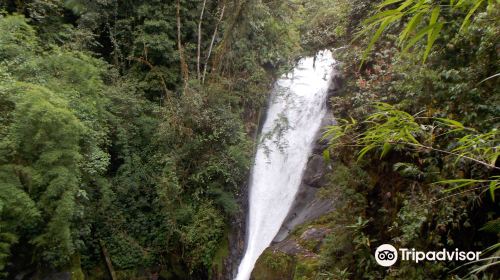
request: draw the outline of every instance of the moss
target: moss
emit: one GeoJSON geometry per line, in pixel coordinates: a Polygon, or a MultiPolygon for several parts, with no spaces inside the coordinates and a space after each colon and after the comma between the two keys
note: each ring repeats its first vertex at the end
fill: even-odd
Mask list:
{"type": "Polygon", "coordinates": [[[318,258],[300,257],[297,260],[295,268],[294,276],[293,280],[302,280],[317,279],[317,273],[319,266],[318,258]]]}
{"type": "Polygon", "coordinates": [[[162,270],[159,272],[159,276],[163,279],[174,279],[175,275],[170,271],[166,270],[162,270]]]}
{"type": "Polygon", "coordinates": [[[228,236],[230,231],[226,228],[225,232],[224,230],[224,235],[221,241],[221,243],[215,254],[213,258],[212,264],[212,268],[210,271],[210,273],[216,272],[220,275],[223,271],[224,265],[224,261],[229,255],[229,245],[228,236]]]}
{"type": "Polygon", "coordinates": [[[291,256],[281,252],[273,252],[268,249],[262,254],[258,260],[252,273],[252,279],[257,280],[264,280],[287,279],[293,279],[295,264],[295,259],[291,256]]]}
{"type": "Polygon", "coordinates": [[[116,276],[118,279],[122,279],[126,280],[133,279],[137,277],[137,274],[135,270],[121,270],[119,271],[115,271],[116,275],[116,276]]]}
{"type": "Polygon", "coordinates": [[[84,280],[85,278],[83,271],[81,267],[81,260],[80,255],[76,254],[71,257],[71,259],[69,269],[71,273],[71,279],[74,280],[84,280]]]}
{"type": "Polygon", "coordinates": [[[320,240],[314,239],[299,239],[299,242],[298,242],[301,246],[309,251],[314,252],[315,252],[320,242],[320,240]]]}
{"type": "Polygon", "coordinates": [[[84,280],[85,278],[84,274],[81,268],[82,267],[75,267],[71,269],[72,280],[84,280]]]}

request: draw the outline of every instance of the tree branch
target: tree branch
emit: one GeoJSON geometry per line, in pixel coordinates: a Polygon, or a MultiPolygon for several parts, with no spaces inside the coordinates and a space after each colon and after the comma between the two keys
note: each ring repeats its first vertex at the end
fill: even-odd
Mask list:
{"type": "Polygon", "coordinates": [[[417,144],[408,142],[388,142],[391,144],[403,144],[415,147],[423,148],[432,150],[438,152],[450,155],[453,155],[459,158],[464,158],[480,164],[492,169],[496,169],[500,170],[500,168],[488,163],[468,156],[462,155],[444,150],[438,149],[433,147],[427,146],[421,144],[417,144]]]}

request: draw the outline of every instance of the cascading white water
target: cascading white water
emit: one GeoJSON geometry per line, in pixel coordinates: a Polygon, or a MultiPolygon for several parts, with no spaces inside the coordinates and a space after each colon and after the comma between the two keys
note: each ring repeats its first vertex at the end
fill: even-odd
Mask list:
{"type": "Polygon", "coordinates": [[[279,79],[272,93],[272,98],[262,130],[262,141],[258,146],[254,165],[250,180],[249,197],[249,213],[247,229],[247,244],[245,254],[239,267],[236,280],[248,280],[259,256],[270,244],[278,232],[289,211],[299,187],[307,161],[312,149],[312,144],[326,110],[325,104],[331,71],[334,61],[330,51],[323,51],[312,57],[301,59],[292,73],[279,79]]]}

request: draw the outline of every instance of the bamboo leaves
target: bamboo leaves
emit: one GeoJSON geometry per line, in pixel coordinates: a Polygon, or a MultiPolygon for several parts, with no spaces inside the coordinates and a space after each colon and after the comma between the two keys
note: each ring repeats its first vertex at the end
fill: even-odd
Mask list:
{"type": "Polygon", "coordinates": [[[354,145],[362,147],[358,154],[358,160],[362,160],[367,153],[377,148],[381,148],[380,159],[385,156],[395,147],[399,147],[403,143],[412,143],[416,145],[421,145],[417,139],[418,135],[423,134],[422,128],[415,120],[413,116],[405,112],[396,109],[391,105],[384,103],[375,103],[374,107],[376,111],[359,124],[354,120],[349,121],[345,120],[340,120],[339,125],[327,127],[322,139],[329,139],[331,147],[338,145],[342,145],[342,141],[353,142],[354,145]],[[358,125],[368,126],[365,132],[359,135],[352,135],[352,132],[357,129],[358,125]]]}
{"type": "Polygon", "coordinates": [[[368,28],[363,32],[359,33],[356,38],[365,35],[365,32],[370,32],[374,27],[378,26],[378,27],[374,34],[371,38],[362,56],[363,63],[367,57],[382,34],[388,27],[389,25],[398,21],[405,15],[398,10],[388,10],[375,15],[371,17],[364,21],[364,24],[368,26],[368,28]]]}
{"type": "Polygon", "coordinates": [[[475,134],[469,134],[463,137],[458,140],[458,147],[452,150],[459,155],[459,158],[468,157],[472,157],[477,158],[482,161],[486,163],[491,167],[495,167],[495,163],[500,155],[500,133],[497,129],[493,129],[487,133],[475,134]]]}
{"type": "MultiPolygon", "coordinates": [[[[480,133],[473,129],[465,127],[461,122],[444,118],[422,118],[427,122],[431,121],[431,124],[422,123],[421,119],[397,109],[387,103],[374,103],[374,112],[363,121],[359,122],[355,121],[340,120],[338,126],[330,126],[326,128],[323,139],[328,139],[330,144],[329,148],[341,146],[349,146],[358,147],[357,160],[363,160],[370,152],[378,151],[380,160],[394,150],[419,152],[434,152],[443,156],[443,158],[451,157],[454,164],[462,160],[470,162],[486,168],[486,171],[499,169],[496,165],[500,152],[500,133],[496,128],[484,133],[480,133]],[[453,148],[445,150],[426,144],[428,139],[433,139],[441,135],[451,137],[458,132],[462,137],[455,136],[453,148]],[[436,129],[440,131],[440,135],[435,135],[436,129]]],[[[489,179],[477,179],[459,178],[436,182],[439,184],[452,185],[447,191],[451,191],[465,187],[471,187],[479,185],[488,187],[492,200],[496,190],[500,189],[500,176],[494,176],[489,179]]]]}
{"type": "Polygon", "coordinates": [[[411,19],[407,25],[404,29],[400,34],[398,40],[398,45],[401,46],[406,40],[409,36],[415,29],[416,27],[421,21],[424,14],[423,12],[419,12],[413,17],[411,19]]]}
{"type": "Polygon", "coordinates": [[[452,187],[445,190],[445,192],[450,192],[461,188],[468,187],[473,187],[477,186],[486,185],[490,196],[493,202],[495,199],[495,191],[500,188],[500,176],[492,176],[491,178],[482,180],[480,179],[469,179],[465,178],[461,179],[452,179],[439,181],[434,184],[450,185],[452,187]]]}
{"type": "MultiPolygon", "coordinates": [[[[426,39],[425,49],[422,55],[422,62],[425,63],[446,22],[440,20],[442,9],[439,1],[425,0],[387,0],[377,6],[378,12],[363,22],[365,28],[359,32],[357,38],[361,36],[371,34],[373,29],[377,28],[370,40],[362,56],[362,65],[376,43],[384,32],[393,24],[398,23],[402,18],[406,23],[404,28],[400,31],[397,42],[400,47],[406,52],[425,37],[426,39]],[[396,8],[384,10],[396,4],[400,4],[396,8]]],[[[471,18],[483,4],[492,5],[494,1],[478,0],[470,1],[460,0],[457,2],[450,0],[450,4],[446,10],[449,13],[459,10],[463,10],[467,11],[460,28],[460,33],[469,25],[471,18]]]]}
{"type": "MultiPolygon", "coordinates": [[[[469,11],[465,17],[462,24],[460,28],[460,32],[461,31],[467,27],[470,22],[470,19],[474,13],[485,1],[483,0],[478,0],[474,2],[476,2],[469,11]]],[[[465,1],[463,0],[458,2],[456,6],[458,8],[460,8],[465,6],[465,1]]]]}
{"type": "Polygon", "coordinates": [[[429,31],[427,37],[427,43],[423,58],[424,63],[425,62],[430,52],[432,47],[438,36],[443,26],[443,23],[439,22],[439,24],[437,21],[439,17],[440,11],[441,11],[439,5],[432,10],[431,18],[430,19],[429,26],[433,26],[432,27],[429,31]]]}
{"type": "Polygon", "coordinates": [[[381,149],[380,158],[382,158],[388,154],[396,145],[407,142],[409,143],[420,144],[418,140],[415,137],[422,134],[422,129],[415,121],[413,116],[405,112],[397,110],[393,107],[385,103],[376,103],[374,106],[377,111],[368,117],[366,121],[370,126],[362,136],[360,139],[360,144],[366,147],[360,151],[358,158],[359,160],[369,151],[380,146],[381,149]]]}

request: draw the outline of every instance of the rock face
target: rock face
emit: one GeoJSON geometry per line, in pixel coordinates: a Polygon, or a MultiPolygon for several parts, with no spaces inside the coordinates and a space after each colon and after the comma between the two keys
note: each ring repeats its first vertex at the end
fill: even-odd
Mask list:
{"type": "MultiPolygon", "coordinates": [[[[319,188],[323,187],[327,182],[326,176],[332,168],[330,164],[326,162],[323,156],[323,152],[328,144],[328,140],[322,139],[323,129],[319,130],[316,136],[316,140],[304,172],[303,178],[294,202],[279,232],[273,242],[282,242],[295,227],[305,222],[313,220],[334,209],[333,201],[329,200],[317,198],[316,194],[319,188]]],[[[332,125],[335,123],[331,113],[331,107],[328,100],[340,90],[342,86],[342,77],[336,65],[330,80],[330,85],[328,91],[327,105],[328,111],[321,123],[321,127],[332,125]]]]}
{"type": "Polygon", "coordinates": [[[251,280],[273,280],[278,279],[282,280],[293,279],[315,279],[313,275],[319,263],[319,252],[320,248],[323,243],[326,236],[331,233],[331,229],[317,225],[315,226],[310,226],[303,230],[300,235],[290,235],[285,240],[276,243],[267,248],[258,260],[252,273],[251,280]]]}
{"type": "Polygon", "coordinates": [[[58,273],[53,273],[46,276],[43,280],[73,280],[71,272],[56,272],[58,273]]]}
{"type": "Polygon", "coordinates": [[[244,188],[243,188],[241,197],[239,197],[241,208],[243,209],[241,215],[237,215],[237,217],[233,218],[232,225],[231,224],[232,229],[228,237],[229,251],[229,255],[223,262],[223,272],[219,277],[214,279],[227,280],[233,280],[236,276],[238,268],[239,262],[243,256],[245,248],[246,217],[246,213],[248,210],[248,182],[244,188]]]}

